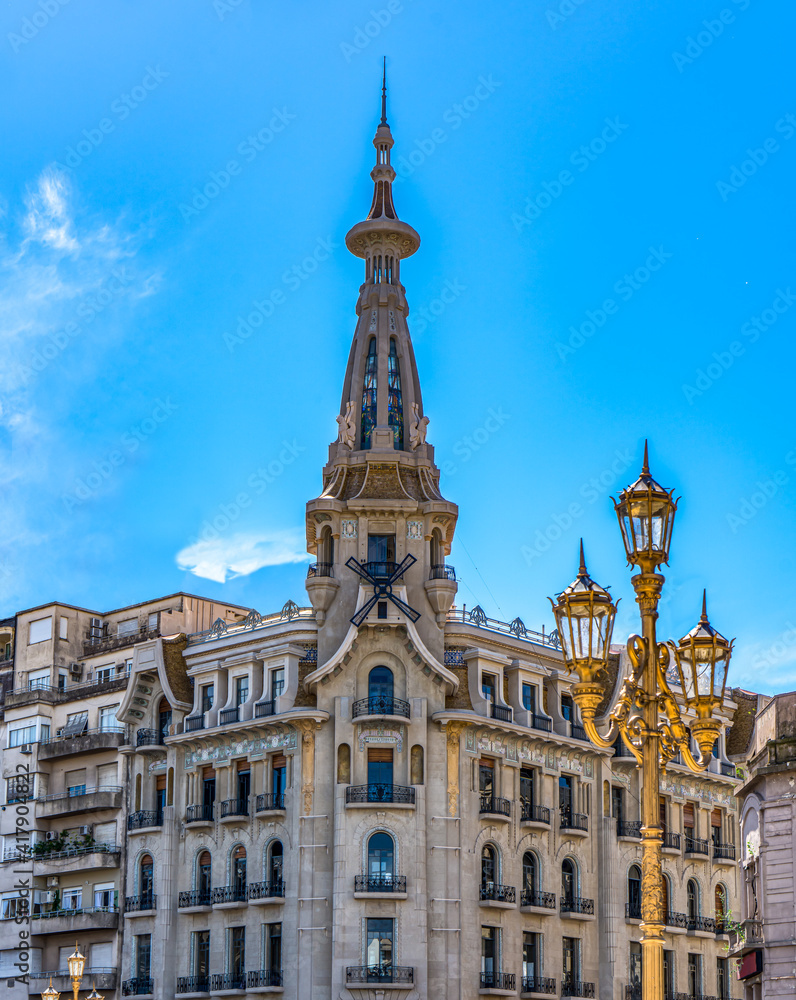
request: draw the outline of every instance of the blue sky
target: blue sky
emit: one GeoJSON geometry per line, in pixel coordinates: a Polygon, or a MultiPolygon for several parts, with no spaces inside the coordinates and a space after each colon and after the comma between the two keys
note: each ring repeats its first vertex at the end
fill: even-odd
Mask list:
{"type": "Polygon", "coordinates": [[[624,598],[616,635],[635,629],[633,596],[609,494],[637,477],[645,436],[655,477],[682,495],[660,624],[663,635],[681,635],[695,623],[704,585],[714,625],[738,641],[730,681],[765,691],[792,689],[796,659],[796,611],[791,606],[796,469],[793,419],[795,97],[792,82],[793,6],[752,0],[510,2],[486,8],[473,0],[266,4],[253,0],[20,0],[0,13],[3,157],[0,163],[0,473],[2,614],[54,599],[104,610],[182,589],[272,611],[289,598],[304,602],[303,504],[318,493],[328,443],[332,440],[362,267],[344,248],[344,232],[368,212],[381,57],[387,54],[398,213],[420,232],[424,244],[402,270],[430,427],[446,495],[461,506],[452,560],[461,580],[459,601],[537,628],[552,621],[546,598],[573,579],[581,533],[593,576],[624,598]],[[253,310],[263,321],[244,338],[237,328],[253,310]],[[231,522],[212,539],[204,529],[218,517],[231,522]]]}

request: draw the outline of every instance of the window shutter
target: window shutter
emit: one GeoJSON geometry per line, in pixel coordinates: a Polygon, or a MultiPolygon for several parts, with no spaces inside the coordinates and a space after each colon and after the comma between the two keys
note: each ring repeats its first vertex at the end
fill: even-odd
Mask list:
{"type": "Polygon", "coordinates": [[[479,761],[479,766],[485,768],[494,769],[494,760],[490,758],[481,758],[479,761]]]}
{"type": "Polygon", "coordinates": [[[380,748],[382,747],[368,748],[368,762],[384,762],[391,763],[393,760],[393,749],[390,747],[380,748]]]}
{"type": "Polygon", "coordinates": [[[113,762],[112,764],[102,765],[98,767],[98,787],[102,788],[106,787],[115,786],[117,782],[117,765],[113,762]]]}
{"type": "Polygon", "coordinates": [[[683,819],[684,827],[692,829],[694,828],[694,807],[692,803],[686,803],[683,807],[683,819]]]}
{"type": "Polygon", "coordinates": [[[720,809],[713,809],[711,815],[711,827],[722,827],[722,813],[720,809]]]}
{"type": "Polygon", "coordinates": [[[158,775],[156,779],[156,790],[158,791],[166,789],[167,781],[167,775],[158,775]]]}
{"type": "Polygon", "coordinates": [[[281,768],[286,768],[287,760],[285,754],[280,754],[278,755],[274,755],[272,759],[272,765],[274,769],[281,768]]]}
{"type": "Polygon", "coordinates": [[[204,780],[212,779],[215,778],[215,769],[211,766],[204,766],[202,772],[202,776],[204,780]]]}

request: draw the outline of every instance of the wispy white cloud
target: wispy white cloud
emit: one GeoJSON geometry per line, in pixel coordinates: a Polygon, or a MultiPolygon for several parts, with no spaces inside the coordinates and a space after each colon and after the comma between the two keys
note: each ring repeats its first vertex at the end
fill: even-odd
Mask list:
{"type": "Polygon", "coordinates": [[[24,224],[28,240],[35,241],[58,251],[74,253],[81,249],[74,233],[74,225],[68,207],[69,183],[65,175],[52,168],[47,168],[39,177],[35,188],[27,194],[25,200],[26,212],[24,224]]]}
{"type": "Polygon", "coordinates": [[[226,538],[199,541],[181,550],[175,557],[178,567],[197,576],[223,583],[235,577],[249,575],[264,567],[304,562],[311,558],[305,551],[305,541],[298,530],[268,533],[238,533],[226,538]]]}

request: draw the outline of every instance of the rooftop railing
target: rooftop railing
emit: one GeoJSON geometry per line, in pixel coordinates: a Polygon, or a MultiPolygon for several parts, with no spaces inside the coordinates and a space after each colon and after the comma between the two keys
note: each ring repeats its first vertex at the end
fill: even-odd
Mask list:
{"type": "Polygon", "coordinates": [[[541,632],[527,628],[519,617],[509,623],[494,619],[488,617],[479,605],[469,611],[465,605],[461,608],[454,608],[448,611],[446,618],[448,624],[465,624],[512,636],[556,649],[560,649],[560,641],[557,630],[547,633],[543,627],[541,632]]]}

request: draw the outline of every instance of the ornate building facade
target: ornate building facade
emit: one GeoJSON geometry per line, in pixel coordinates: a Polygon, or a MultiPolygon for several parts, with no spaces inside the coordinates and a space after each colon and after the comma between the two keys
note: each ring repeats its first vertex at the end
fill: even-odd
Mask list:
{"type": "MultiPolygon", "coordinates": [[[[121,750],[129,761],[123,994],[157,998],[283,994],[286,998],[322,1000],[462,1000],[482,995],[640,998],[640,869],[639,772],[632,756],[590,746],[579,723],[557,637],[456,606],[457,576],[447,563],[459,510],[442,495],[408,327],[402,268],[421,240],[396,214],[392,196],[391,133],[383,104],[376,135],[372,209],[345,239],[350,251],[365,262],[354,336],[344,380],[337,440],[330,447],[319,496],[306,506],[307,547],[314,558],[306,582],[310,605],[213,625],[186,638],[183,679],[170,675],[157,643],[139,643],[117,718],[137,732],[121,750]],[[164,737],[157,721],[165,703],[172,715],[164,737]]],[[[675,761],[664,776],[660,806],[666,873],[666,991],[673,997],[732,996],[726,927],[738,901],[736,767],[727,750],[736,706],[729,698],[710,770],[698,777],[675,761]]],[[[616,648],[612,684],[621,680],[625,654],[616,648]]]]}

